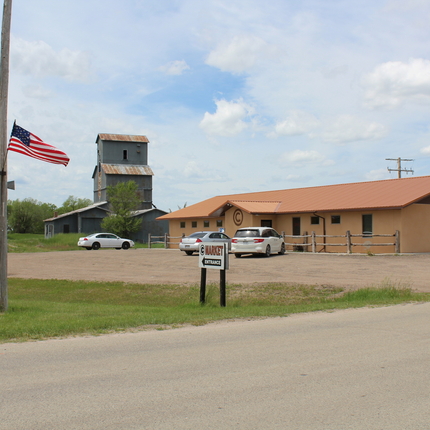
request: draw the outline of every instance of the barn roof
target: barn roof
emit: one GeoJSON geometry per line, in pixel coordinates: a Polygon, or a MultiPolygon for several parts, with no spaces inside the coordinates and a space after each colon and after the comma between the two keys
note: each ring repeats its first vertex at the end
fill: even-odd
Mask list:
{"type": "Polygon", "coordinates": [[[157,219],[177,219],[210,217],[219,216],[231,206],[239,207],[246,212],[253,214],[269,214],[308,213],[334,211],[401,209],[413,203],[419,202],[430,196],[430,176],[407,178],[333,185],[248,193],[217,196],[160,217],[157,219]]]}
{"type": "Polygon", "coordinates": [[[111,134],[105,134],[101,133],[103,134],[98,134],[96,141],[96,143],[100,140],[109,141],[130,142],[145,143],[149,143],[149,141],[147,137],[143,135],[133,135],[111,134]]]}
{"type": "Polygon", "coordinates": [[[101,168],[105,174],[120,175],[148,175],[153,176],[154,174],[152,170],[149,166],[145,165],[134,165],[114,164],[110,164],[102,163],[101,168]]]}
{"type": "Polygon", "coordinates": [[[108,203],[105,201],[101,202],[98,202],[85,207],[66,213],[47,219],[44,220],[44,222],[57,220],[58,219],[69,216],[75,214],[81,213],[87,211],[97,208],[102,210],[108,212],[108,209],[102,207],[100,207],[105,205],[108,203]]]}

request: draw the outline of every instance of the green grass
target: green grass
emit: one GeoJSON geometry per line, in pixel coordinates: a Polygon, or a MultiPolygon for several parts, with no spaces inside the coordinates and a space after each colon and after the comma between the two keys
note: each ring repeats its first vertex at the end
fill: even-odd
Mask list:
{"type": "MultiPolygon", "coordinates": [[[[26,234],[10,233],[8,236],[8,252],[14,253],[33,252],[47,252],[58,251],[81,250],[86,250],[83,248],[77,246],[78,239],[86,234],[78,233],[59,234],[46,240],[42,234],[26,234]]],[[[147,248],[146,244],[135,243],[135,248],[147,248]]],[[[157,244],[152,247],[162,247],[162,244],[157,244]]]]}
{"type": "Polygon", "coordinates": [[[319,286],[292,284],[271,284],[244,286],[235,284],[227,286],[227,306],[223,308],[219,306],[219,286],[208,284],[206,305],[199,305],[199,286],[174,285],[130,284],[118,282],[107,283],[57,280],[39,280],[10,278],[9,283],[9,308],[7,313],[0,314],[0,342],[32,340],[88,334],[94,335],[104,333],[151,328],[162,329],[176,327],[187,324],[200,325],[216,320],[286,316],[293,313],[351,308],[355,307],[393,305],[397,303],[430,301],[430,294],[415,294],[409,288],[393,284],[388,280],[380,285],[344,293],[342,289],[328,286],[319,286]]]}

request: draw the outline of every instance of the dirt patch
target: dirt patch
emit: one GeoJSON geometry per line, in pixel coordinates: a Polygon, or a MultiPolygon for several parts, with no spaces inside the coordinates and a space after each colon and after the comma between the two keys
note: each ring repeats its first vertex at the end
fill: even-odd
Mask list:
{"type": "MultiPolygon", "coordinates": [[[[239,259],[230,254],[230,268],[227,273],[227,283],[248,284],[274,282],[289,282],[318,285],[332,285],[352,289],[379,284],[387,280],[402,286],[410,287],[415,291],[430,292],[430,254],[387,255],[381,256],[298,253],[289,253],[266,258],[245,256],[239,259]]],[[[123,281],[137,283],[200,284],[200,272],[197,255],[188,256],[178,250],[150,249],[131,249],[126,251],[121,250],[76,251],[41,253],[8,253],[8,277],[105,281],[123,281]]],[[[219,270],[207,270],[207,282],[219,282],[219,270]]]]}

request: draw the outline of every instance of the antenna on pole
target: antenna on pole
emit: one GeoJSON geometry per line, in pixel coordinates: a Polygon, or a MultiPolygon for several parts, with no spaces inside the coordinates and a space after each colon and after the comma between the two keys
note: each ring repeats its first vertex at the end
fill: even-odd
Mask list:
{"type": "Polygon", "coordinates": [[[391,169],[387,167],[387,170],[390,172],[397,171],[398,173],[398,178],[401,178],[401,172],[412,173],[413,175],[414,171],[411,169],[402,169],[401,166],[401,162],[404,161],[411,162],[409,161],[414,161],[414,159],[403,159],[399,157],[400,158],[395,159],[391,158],[387,158],[386,160],[393,161],[397,161],[397,169],[391,169]]]}

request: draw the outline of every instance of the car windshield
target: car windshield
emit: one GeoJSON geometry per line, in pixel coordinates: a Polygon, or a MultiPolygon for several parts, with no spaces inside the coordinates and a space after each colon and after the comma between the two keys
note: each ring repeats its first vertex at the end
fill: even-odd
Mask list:
{"type": "Polygon", "coordinates": [[[247,229],[249,230],[238,230],[235,235],[237,237],[260,237],[259,230],[253,230],[247,229]]]}
{"type": "Polygon", "coordinates": [[[207,233],[208,232],[198,232],[194,233],[187,237],[192,238],[200,238],[204,237],[207,233]]]}

